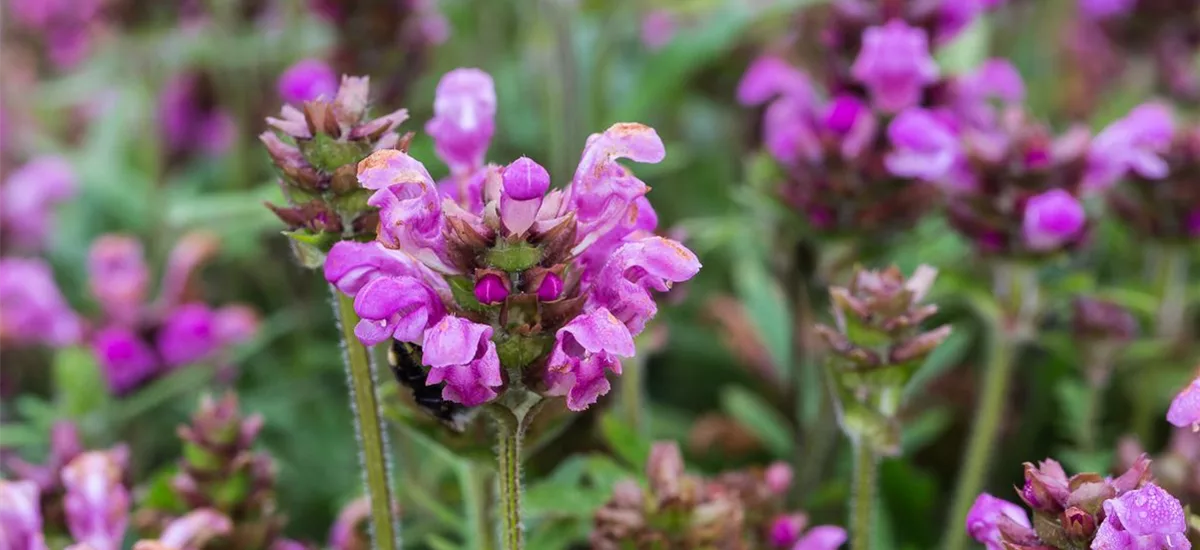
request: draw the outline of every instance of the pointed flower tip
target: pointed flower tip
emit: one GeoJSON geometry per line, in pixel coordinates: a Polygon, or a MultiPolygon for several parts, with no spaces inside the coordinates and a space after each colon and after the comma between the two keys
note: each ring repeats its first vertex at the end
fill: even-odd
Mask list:
{"type": "Polygon", "coordinates": [[[549,188],[550,184],[550,176],[544,167],[527,157],[521,157],[504,168],[502,178],[503,190],[506,196],[519,201],[525,201],[543,197],[549,188]]]}

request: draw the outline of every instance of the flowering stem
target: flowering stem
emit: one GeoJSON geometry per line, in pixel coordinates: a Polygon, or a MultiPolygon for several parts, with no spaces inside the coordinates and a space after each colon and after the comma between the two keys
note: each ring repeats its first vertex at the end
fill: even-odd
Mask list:
{"type": "Polygon", "coordinates": [[[854,444],[854,464],[851,524],[851,550],[870,550],[872,534],[874,529],[873,511],[875,498],[875,488],[877,480],[878,458],[866,443],[857,440],[854,444]]]}
{"type": "Polygon", "coordinates": [[[521,502],[522,494],[520,466],[522,441],[525,429],[544,401],[534,394],[517,389],[510,389],[506,394],[506,403],[493,402],[485,406],[497,423],[497,472],[499,507],[498,536],[502,550],[521,550],[524,544],[524,534],[521,516],[521,502]]]}
{"type": "Polygon", "coordinates": [[[337,298],[337,316],[342,333],[345,364],[350,380],[351,400],[359,446],[360,466],[363,470],[364,489],[370,503],[372,547],[381,550],[395,550],[398,545],[399,530],[393,523],[390,472],[386,441],[376,395],[375,383],[367,350],[353,333],[358,317],[353,308],[353,299],[332,289],[337,298]]]}

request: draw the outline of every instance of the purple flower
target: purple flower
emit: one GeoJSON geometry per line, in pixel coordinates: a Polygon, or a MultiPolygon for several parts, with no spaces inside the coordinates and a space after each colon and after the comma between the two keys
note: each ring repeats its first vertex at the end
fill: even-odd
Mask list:
{"type": "Polygon", "coordinates": [[[1191,427],[1195,431],[1200,431],[1200,376],[1187,385],[1173,400],[1167,414],[1167,421],[1178,427],[1183,428],[1191,427]]]}
{"type": "Polygon", "coordinates": [[[1052,189],[1031,198],[1026,202],[1023,217],[1023,234],[1026,245],[1035,250],[1051,250],[1069,241],[1078,235],[1086,223],[1086,214],[1081,203],[1067,191],[1060,189],[1052,189]]]}
{"type": "Polygon", "coordinates": [[[1002,517],[1006,517],[1024,527],[1032,527],[1028,517],[1023,508],[1015,504],[992,496],[986,493],[981,493],[971,508],[966,519],[968,533],[972,538],[986,546],[988,550],[1004,550],[1001,540],[999,525],[1002,517]]]}
{"type": "Polygon", "coordinates": [[[1169,167],[1161,156],[1171,144],[1174,128],[1173,117],[1169,108],[1162,104],[1148,103],[1135,108],[1125,117],[1113,123],[1094,137],[1088,152],[1088,172],[1084,182],[1085,188],[1092,190],[1103,190],[1113,185],[1130,171],[1146,179],[1161,179],[1167,176],[1169,167]]]}
{"type": "Polygon", "coordinates": [[[938,23],[935,33],[935,42],[939,44],[945,44],[951,41],[972,24],[984,10],[983,0],[942,0],[938,10],[938,23]]]}
{"type": "Polygon", "coordinates": [[[862,48],[851,69],[852,76],[866,86],[876,108],[884,112],[895,113],[917,105],[920,101],[925,86],[935,81],[939,73],[938,68],[928,50],[928,40],[924,31],[909,26],[901,20],[893,20],[883,26],[869,28],[863,33],[862,48]]]}
{"type": "Polygon", "coordinates": [[[62,478],[66,493],[63,501],[68,529],[77,542],[88,545],[94,550],[119,550],[127,527],[130,502],[129,495],[122,483],[125,456],[117,451],[93,451],[82,454],[64,468],[62,478]]]}
{"type": "Polygon", "coordinates": [[[744,105],[756,105],[768,102],[778,96],[795,98],[803,103],[811,103],[815,97],[810,79],[805,73],[793,67],[781,58],[771,55],[765,55],[757,59],[748,67],[739,84],[737,91],[738,102],[744,105]]]}
{"type": "Polygon", "coordinates": [[[121,324],[133,325],[145,301],[149,282],[149,271],[145,263],[142,244],[134,237],[122,235],[104,235],[95,240],[90,249],[87,263],[90,289],[107,318],[121,324]]]}
{"type": "Polygon", "coordinates": [[[161,285],[158,306],[164,308],[172,308],[180,303],[187,291],[192,278],[198,268],[216,254],[220,245],[217,237],[209,233],[198,231],[186,233],[170,251],[161,285]]]}
{"type": "Polygon", "coordinates": [[[774,462],[764,471],[764,480],[769,490],[773,493],[779,495],[785,494],[791,485],[793,478],[793,471],[790,465],[784,462],[774,462]]]}
{"type": "Polygon", "coordinates": [[[354,307],[361,319],[355,329],[356,336],[366,345],[374,345],[392,338],[402,342],[420,343],[427,329],[442,319],[446,312],[440,298],[425,282],[410,276],[377,277],[361,288],[355,297],[354,307]]]}
{"type": "Polygon", "coordinates": [[[810,121],[813,105],[794,97],[782,97],[770,103],[763,115],[763,144],[767,151],[779,162],[786,165],[795,165],[803,161],[812,163],[820,160],[822,153],[820,139],[810,121]]]}
{"type": "Polygon", "coordinates": [[[0,221],[8,236],[18,247],[35,252],[43,248],[53,223],[53,210],[55,206],[70,199],[76,194],[78,185],[74,170],[66,160],[56,156],[44,156],[33,159],[12,172],[0,189],[0,221]]]}
{"type": "Polygon", "coordinates": [[[495,389],[503,384],[500,364],[495,345],[491,340],[493,330],[490,326],[472,322],[456,316],[448,315],[425,333],[422,349],[424,363],[431,368],[425,383],[432,385],[445,382],[442,398],[469,406],[477,406],[497,397],[495,389]]]}
{"type": "MultiPolygon", "coordinates": [[[[957,135],[930,111],[915,108],[903,111],[892,121],[887,130],[887,134],[893,149],[885,158],[885,165],[892,174],[901,177],[912,177],[936,183],[946,184],[956,180],[952,176],[956,169],[964,160],[964,153],[957,135]]],[[[955,187],[969,187],[969,184],[963,184],[955,187]]]]}
{"type": "Polygon", "coordinates": [[[195,75],[183,74],[172,78],[161,91],[158,101],[158,121],[168,148],[176,153],[195,150],[211,155],[223,154],[232,144],[235,136],[236,126],[231,115],[221,109],[203,105],[199,94],[200,80],[195,75]]]}
{"type": "Polygon", "coordinates": [[[657,313],[657,307],[649,291],[665,292],[670,289],[672,283],[686,281],[696,274],[702,266],[695,255],[680,243],[661,237],[650,237],[624,244],[615,251],[596,277],[590,302],[609,311],[626,326],[632,335],[640,334],[649,320],[657,313]]]}
{"type": "Polygon", "coordinates": [[[655,51],[662,49],[674,38],[676,31],[676,18],[672,12],[664,9],[658,9],[648,13],[643,17],[641,27],[641,41],[648,50],[655,51]]]}
{"type": "Polygon", "coordinates": [[[295,63],[282,73],[277,82],[277,89],[279,94],[285,102],[297,104],[322,98],[332,100],[337,92],[339,83],[336,73],[329,65],[318,59],[305,59],[295,63]]]}
{"type": "Polygon", "coordinates": [[[836,550],[842,546],[847,540],[847,533],[843,528],[835,526],[823,525],[811,529],[793,546],[792,550],[836,550]]]}
{"type": "Polygon", "coordinates": [[[167,367],[179,367],[207,360],[219,349],[220,343],[216,329],[214,312],[206,305],[199,303],[192,303],[180,307],[168,315],[157,335],[157,349],[167,367]]]}
{"type": "Polygon", "coordinates": [[[799,540],[804,528],[807,524],[807,517],[802,514],[789,514],[776,517],[771,523],[768,536],[771,546],[775,548],[785,549],[789,549],[799,540]]]}
{"type": "Polygon", "coordinates": [[[602,134],[593,134],[588,140],[563,203],[566,211],[573,212],[576,218],[579,242],[573,251],[579,253],[619,225],[626,219],[632,205],[648,191],[648,187],[617,161],[624,158],[643,163],[658,163],[665,157],[665,148],[661,139],[653,129],[637,123],[620,123],[612,126],[602,134]]]}
{"type": "Polygon", "coordinates": [[[576,318],[557,331],[555,344],[547,361],[547,371],[546,378],[550,395],[566,395],[568,408],[577,411],[584,410],[611,389],[605,375],[607,369],[619,374],[622,368],[618,357],[632,357],[635,352],[632,336],[624,324],[605,308],[599,308],[576,318]]]}
{"type": "Polygon", "coordinates": [[[260,319],[258,314],[252,307],[244,305],[232,305],[219,308],[214,312],[213,331],[220,346],[236,345],[249,340],[257,333],[260,325],[260,319]]]}
{"type": "Polygon", "coordinates": [[[426,124],[426,130],[434,140],[437,154],[451,169],[454,174],[467,174],[481,167],[495,129],[496,95],[492,78],[485,72],[478,69],[456,69],[444,75],[437,86],[434,105],[435,116],[426,124]]]}
{"type": "Polygon", "coordinates": [[[419,261],[439,271],[450,273],[457,272],[445,259],[445,243],[443,234],[444,218],[441,198],[431,177],[422,164],[400,150],[378,151],[360,163],[358,169],[358,178],[363,187],[375,191],[367,203],[380,209],[380,221],[379,242],[389,248],[400,249],[419,261]]]}
{"type": "Polygon", "coordinates": [[[527,157],[522,157],[511,163],[503,170],[499,209],[501,220],[507,230],[513,235],[521,235],[533,225],[543,202],[544,196],[550,185],[550,177],[545,168],[527,157]]]}
{"type": "Polygon", "coordinates": [[[1183,509],[1179,501],[1155,484],[1151,483],[1141,488],[1103,502],[1105,518],[1097,531],[1091,546],[1091,550],[1132,550],[1169,548],[1173,550],[1190,550],[1191,545],[1186,535],[1187,525],[1183,509]]]}
{"type": "Polygon", "coordinates": [[[359,531],[360,526],[368,520],[370,513],[370,501],[365,497],[359,497],[343,507],[330,531],[328,546],[334,550],[356,550],[369,547],[369,541],[365,541],[359,531]]]}
{"type": "Polygon", "coordinates": [[[988,130],[995,126],[997,116],[992,101],[998,101],[1006,105],[1018,105],[1024,98],[1025,92],[1023,78],[1008,59],[989,59],[972,71],[955,79],[952,84],[955,95],[954,107],[958,115],[971,125],[988,130]]]}
{"type": "Polygon", "coordinates": [[[101,367],[111,392],[117,395],[124,395],[152,377],[158,370],[161,362],[152,347],[130,329],[115,325],[101,330],[92,337],[92,350],[101,367]]]}
{"type": "Polygon", "coordinates": [[[363,243],[351,241],[338,241],[328,253],[324,267],[324,273],[327,280],[342,292],[352,296],[356,295],[363,286],[378,277],[389,276],[406,276],[418,278],[433,286],[440,295],[449,294],[449,289],[443,280],[428,268],[404,252],[389,249],[384,247],[378,242],[363,243]]]}
{"type": "Polygon", "coordinates": [[[217,536],[226,535],[232,532],[233,525],[229,518],[213,508],[203,508],[194,510],[179,518],[173,520],[165,527],[153,546],[146,545],[146,541],[140,541],[135,546],[135,550],[144,546],[148,546],[154,550],[168,549],[173,550],[199,550],[204,547],[206,542],[217,536]]]}
{"type": "Polygon", "coordinates": [[[15,550],[43,550],[47,548],[43,537],[40,504],[40,492],[37,484],[31,481],[18,481],[0,480],[0,548],[15,550]]]}
{"type": "Polygon", "coordinates": [[[1105,19],[1116,16],[1125,16],[1132,12],[1139,0],[1079,0],[1079,7],[1082,13],[1090,19],[1105,19]]]}
{"type": "Polygon", "coordinates": [[[50,267],[42,260],[38,259],[0,258],[0,339],[18,342],[63,347],[76,343],[82,338],[83,328],[80,319],[65,301],[56,285],[50,267]]]}

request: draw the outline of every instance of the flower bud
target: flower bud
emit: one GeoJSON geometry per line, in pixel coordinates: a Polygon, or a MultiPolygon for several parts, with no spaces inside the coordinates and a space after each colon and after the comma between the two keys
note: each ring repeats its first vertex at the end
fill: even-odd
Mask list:
{"type": "Polygon", "coordinates": [[[499,275],[493,273],[489,273],[476,281],[474,292],[476,297],[481,303],[489,305],[501,303],[508,297],[509,291],[505,283],[499,275]]]}
{"type": "Polygon", "coordinates": [[[533,225],[550,184],[550,176],[544,168],[527,157],[522,157],[507,166],[503,171],[502,190],[500,201],[500,219],[509,232],[515,235],[521,235],[533,225]]]}
{"type": "Polygon", "coordinates": [[[776,495],[781,495],[785,494],[791,485],[793,478],[793,471],[790,465],[784,462],[775,462],[768,467],[764,473],[764,480],[769,490],[776,495]]]}
{"type": "Polygon", "coordinates": [[[1086,214],[1081,203],[1067,191],[1060,189],[1053,189],[1029,199],[1026,204],[1023,216],[1023,233],[1026,244],[1031,248],[1037,250],[1052,250],[1072,240],[1083,229],[1086,222],[1086,214]]]}
{"type": "Polygon", "coordinates": [[[1079,540],[1088,540],[1094,533],[1096,529],[1096,520],[1094,516],[1079,508],[1072,506],[1064,511],[1061,517],[1061,523],[1067,536],[1079,540]]]}
{"type": "Polygon", "coordinates": [[[555,272],[546,272],[544,276],[537,287],[536,293],[540,301],[553,301],[558,299],[562,293],[564,284],[561,278],[555,272]]]}

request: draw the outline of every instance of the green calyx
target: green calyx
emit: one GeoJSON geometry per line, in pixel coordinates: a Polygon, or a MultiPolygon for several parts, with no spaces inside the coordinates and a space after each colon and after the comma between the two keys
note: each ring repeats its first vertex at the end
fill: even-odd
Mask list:
{"type": "Polygon", "coordinates": [[[520,272],[535,266],[541,261],[543,254],[540,248],[525,242],[509,243],[502,240],[485,253],[484,260],[489,266],[508,272],[520,272]]]}
{"type": "Polygon", "coordinates": [[[298,144],[301,152],[309,163],[320,171],[327,173],[332,173],[341,167],[350,164],[356,164],[369,155],[372,151],[371,144],[363,140],[351,141],[341,141],[323,133],[318,133],[310,140],[301,140],[298,144]]]}
{"type": "Polygon", "coordinates": [[[508,370],[519,370],[524,368],[548,353],[553,345],[554,339],[552,334],[537,334],[535,335],[511,335],[501,336],[496,343],[496,350],[502,365],[508,370]]]}

